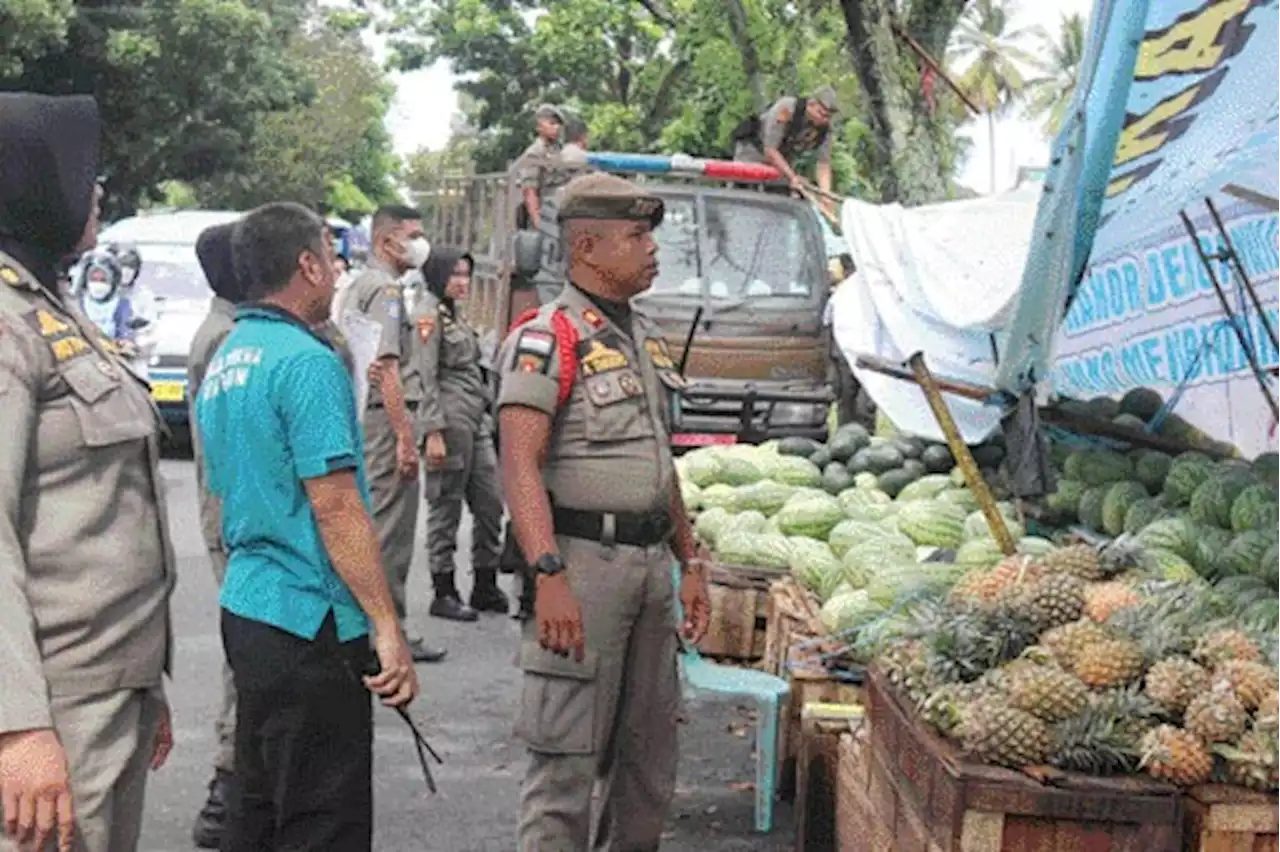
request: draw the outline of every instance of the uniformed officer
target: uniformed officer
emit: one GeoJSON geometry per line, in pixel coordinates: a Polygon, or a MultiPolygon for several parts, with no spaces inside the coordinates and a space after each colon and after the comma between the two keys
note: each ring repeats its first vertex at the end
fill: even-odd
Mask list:
{"type": "MultiPolygon", "coordinates": [[[[342,309],[360,311],[383,328],[364,416],[366,467],[370,479],[384,567],[401,624],[406,625],[406,584],[413,556],[420,497],[419,463],[424,438],[417,424],[417,411],[424,397],[418,363],[411,357],[416,331],[410,324],[404,304],[403,275],[426,262],[431,249],[423,233],[419,211],[395,204],[379,209],[373,217],[371,254],[368,266],[351,284],[342,309]]],[[[439,607],[440,597],[432,604],[432,614],[475,621],[476,615],[455,596],[439,607]]],[[[445,651],[428,647],[421,638],[408,639],[416,662],[433,662],[443,658],[445,651]]]]}
{"type": "Polygon", "coordinates": [[[0,94],[0,432],[0,673],[0,849],[41,848],[56,834],[58,849],[82,852],[133,852],[139,841],[147,768],[162,765],[173,742],[163,684],[171,649],[169,606],[175,567],[158,464],[160,420],[145,388],[116,357],[96,328],[56,292],[58,268],[67,256],[96,245],[100,192],[96,187],[101,125],[92,97],[49,97],[26,94],[0,94]]]}
{"type": "Polygon", "coordinates": [[[832,143],[832,118],[838,111],[836,91],[830,86],[823,86],[809,98],[781,97],[763,115],[745,120],[733,131],[734,159],[738,161],[768,164],[778,169],[794,187],[799,187],[802,181],[792,164],[800,155],[817,150],[816,180],[819,187],[829,193],[832,187],[831,159],[832,143]]]}
{"type": "MultiPolygon", "coordinates": [[[[244,289],[234,267],[231,243],[233,223],[207,228],[197,239],[196,253],[207,280],[214,294],[208,314],[193,337],[188,359],[188,387],[191,423],[195,423],[195,401],[213,355],[234,327],[236,305],[244,300],[244,289]]],[[[197,817],[193,831],[194,844],[199,848],[217,849],[222,837],[234,771],[235,691],[230,669],[224,661],[222,668],[222,698],[215,724],[218,747],[214,761],[215,775],[210,784],[207,801],[197,817]]],[[[200,504],[201,529],[216,582],[220,589],[226,573],[227,555],[222,540],[220,502],[208,489],[204,471],[202,447],[198,429],[192,427],[191,434],[200,504]]]]}
{"type": "Polygon", "coordinates": [[[663,202],[617,176],[597,173],[574,178],[562,191],[559,210],[571,283],[530,322],[512,331],[501,350],[499,410],[502,479],[520,549],[536,578],[535,618],[527,626],[520,653],[524,695],[517,730],[532,754],[523,789],[519,834],[519,850],[657,850],[675,780],[679,691],[672,568],[677,559],[684,569],[678,593],[687,616],[682,631],[693,642],[705,631],[710,610],[702,561],[697,559],[668,444],[669,392],[682,382],[658,327],[629,305],[629,299],[650,287],[657,269],[652,231],[663,219],[663,202]],[[591,794],[597,777],[604,780],[603,802],[592,833],[591,794]],[[561,405],[562,382],[572,382],[567,400],[561,405]]]}
{"type": "Polygon", "coordinates": [[[562,113],[555,105],[543,104],[536,109],[535,116],[536,138],[516,162],[516,176],[531,229],[539,229],[541,222],[541,213],[548,188],[548,181],[561,150],[560,136],[564,121],[562,113]]]}
{"type": "Polygon", "coordinates": [[[474,611],[508,613],[510,604],[496,583],[501,546],[501,524],[504,510],[499,488],[493,430],[490,366],[483,354],[476,330],[467,323],[457,305],[468,297],[473,267],[471,255],[437,247],[421,272],[427,289],[412,317],[419,345],[414,347],[424,388],[424,402],[418,413],[425,437],[425,488],[428,507],[427,544],[435,590],[456,596],[454,555],[464,499],[473,519],[472,548],[473,584],[469,604],[474,611]]]}

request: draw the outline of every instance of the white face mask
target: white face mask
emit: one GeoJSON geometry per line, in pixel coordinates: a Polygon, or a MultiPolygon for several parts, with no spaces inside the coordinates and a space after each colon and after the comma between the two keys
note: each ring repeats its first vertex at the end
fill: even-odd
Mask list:
{"type": "Polygon", "coordinates": [[[95,280],[90,280],[87,284],[87,291],[90,297],[97,301],[103,301],[111,295],[112,289],[111,283],[107,281],[95,280]]]}
{"type": "Polygon", "coordinates": [[[425,237],[417,237],[405,243],[405,263],[414,269],[418,269],[429,259],[431,250],[430,244],[425,237]]]}

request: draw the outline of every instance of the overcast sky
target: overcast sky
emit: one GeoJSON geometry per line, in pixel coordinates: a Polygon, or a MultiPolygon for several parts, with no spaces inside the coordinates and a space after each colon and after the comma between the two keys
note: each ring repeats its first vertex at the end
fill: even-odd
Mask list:
{"type": "MultiPolygon", "coordinates": [[[[447,64],[442,62],[428,69],[396,76],[397,95],[386,120],[398,153],[409,153],[423,147],[438,149],[444,145],[449,136],[449,120],[456,109],[457,99],[453,89],[454,78],[447,64]]],[[[1002,120],[996,124],[997,189],[1011,187],[1018,165],[1044,165],[1048,155],[1048,141],[1044,139],[1039,125],[1014,119],[1002,120]]],[[[1015,27],[1040,25],[1056,34],[1062,15],[1075,12],[1087,16],[1092,6],[1092,0],[1020,0],[1013,23],[1015,27]]],[[[987,192],[989,183],[989,143],[986,121],[982,120],[963,131],[974,140],[972,156],[959,177],[960,182],[980,192],[987,192]]]]}

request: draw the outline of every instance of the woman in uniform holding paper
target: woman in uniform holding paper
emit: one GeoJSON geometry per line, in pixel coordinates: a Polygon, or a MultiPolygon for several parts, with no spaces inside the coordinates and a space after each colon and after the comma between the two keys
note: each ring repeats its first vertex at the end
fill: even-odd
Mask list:
{"type": "Polygon", "coordinates": [[[475,579],[470,598],[472,610],[508,613],[508,600],[496,583],[499,562],[503,506],[498,483],[494,445],[490,373],[475,329],[461,316],[457,304],[468,297],[474,263],[470,255],[455,250],[437,249],[422,269],[426,291],[414,313],[415,351],[426,395],[418,413],[425,444],[428,554],[437,601],[456,596],[454,555],[464,499],[474,518],[472,560],[475,579]]]}

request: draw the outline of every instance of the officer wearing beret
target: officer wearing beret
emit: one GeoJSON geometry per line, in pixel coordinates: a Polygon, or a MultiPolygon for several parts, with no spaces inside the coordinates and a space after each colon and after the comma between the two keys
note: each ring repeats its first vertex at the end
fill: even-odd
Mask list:
{"type": "Polygon", "coordinates": [[[709,616],[708,590],[680,495],[669,445],[669,394],[683,383],[658,327],[629,305],[631,298],[649,288],[657,272],[652,229],[663,220],[663,202],[617,176],[594,172],[574,179],[560,193],[559,214],[570,282],[533,320],[513,330],[501,349],[499,409],[502,477],[519,548],[536,578],[536,602],[520,650],[524,695],[517,729],[532,757],[522,791],[519,850],[657,849],[676,777],[679,691],[672,560],[681,563],[680,598],[687,616],[682,631],[693,642],[705,631],[709,616]],[[597,778],[605,780],[605,796],[593,820],[592,791],[597,778]],[[564,403],[562,382],[572,384],[564,403]]]}
{"type": "Polygon", "coordinates": [[[147,770],[162,765],[173,742],[162,682],[172,653],[169,607],[175,568],[159,465],[160,421],[144,383],[135,378],[98,331],[57,289],[59,265],[96,244],[101,193],[96,185],[101,124],[93,98],[0,93],[0,433],[0,705],[0,850],[56,848],[81,852],[132,852],[140,841],[147,770]]]}
{"type": "Polygon", "coordinates": [[[544,195],[547,190],[552,171],[561,151],[560,137],[564,122],[563,114],[555,105],[543,104],[535,111],[536,138],[517,160],[515,167],[517,180],[531,228],[536,229],[540,226],[544,195]]]}

